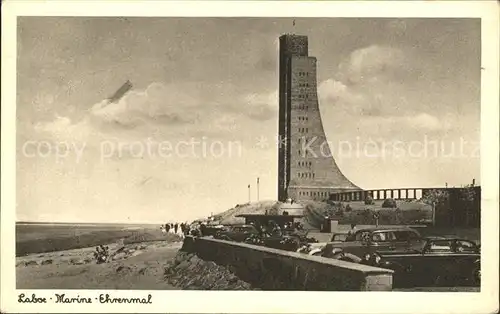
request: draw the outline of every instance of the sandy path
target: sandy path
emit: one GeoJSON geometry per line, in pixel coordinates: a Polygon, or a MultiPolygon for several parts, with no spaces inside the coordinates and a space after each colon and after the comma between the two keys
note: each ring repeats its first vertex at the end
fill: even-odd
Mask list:
{"type": "MultiPolygon", "coordinates": [[[[141,243],[132,245],[134,252],[126,257],[103,264],[96,264],[89,260],[94,248],[55,252],[43,254],[36,254],[17,259],[16,274],[16,284],[18,289],[126,289],[169,290],[176,289],[163,279],[164,267],[169,261],[173,259],[182,243],[174,243],[156,242],[154,243],[141,243]],[[52,260],[51,264],[41,265],[43,261],[52,260]]],[[[110,252],[114,249],[110,245],[110,252]]]]}

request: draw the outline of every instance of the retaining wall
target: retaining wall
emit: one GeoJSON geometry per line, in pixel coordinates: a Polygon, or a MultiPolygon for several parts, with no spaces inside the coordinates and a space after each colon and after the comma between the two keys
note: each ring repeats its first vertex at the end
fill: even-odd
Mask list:
{"type": "Polygon", "coordinates": [[[195,254],[202,259],[212,261],[220,265],[226,266],[243,280],[258,288],[265,290],[296,290],[329,291],[387,291],[392,290],[392,271],[379,268],[303,254],[264,247],[243,243],[239,243],[209,238],[189,237],[184,240],[182,250],[195,254]]]}

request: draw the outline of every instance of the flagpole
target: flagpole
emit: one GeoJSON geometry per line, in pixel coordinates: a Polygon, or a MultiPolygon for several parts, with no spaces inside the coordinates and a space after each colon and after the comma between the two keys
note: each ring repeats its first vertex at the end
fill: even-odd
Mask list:
{"type": "Polygon", "coordinates": [[[248,202],[251,203],[251,188],[250,190],[251,186],[249,183],[248,188],[248,202]]]}
{"type": "Polygon", "coordinates": [[[259,191],[259,177],[257,177],[257,202],[259,202],[259,194],[260,196],[259,191]]]}

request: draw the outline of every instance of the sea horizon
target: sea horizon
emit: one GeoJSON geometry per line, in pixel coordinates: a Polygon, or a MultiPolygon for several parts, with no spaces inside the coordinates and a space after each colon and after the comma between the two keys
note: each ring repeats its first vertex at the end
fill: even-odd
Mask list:
{"type": "Polygon", "coordinates": [[[18,225],[89,225],[87,226],[96,225],[160,225],[163,223],[143,222],[57,222],[37,221],[16,221],[15,224],[18,225]]]}

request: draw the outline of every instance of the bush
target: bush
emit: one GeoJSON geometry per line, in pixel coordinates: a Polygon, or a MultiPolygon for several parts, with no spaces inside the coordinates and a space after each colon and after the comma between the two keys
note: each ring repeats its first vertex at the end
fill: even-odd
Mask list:
{"type": "Polygon", "coordinates": [[[372,197],[370,196],[372,195],[368,195],[365,199],[364,201],[365,205],[374,205],[374,201],[372,197]]]}
{"type": "Polygon", "coordinates": [[[382,208],[397,208],[397,204],[395,200],[391,198],[387,199],[385,199],[382,205],[382,208]]]}
{"type": "Polygon", "coordinates": [[[350,210],[350,206],[348,204],[344,209],[344,206],[337,206],[334,208],[330,210],[334,216],[339,217],[344,217],[344,212],[348,210],[346,209],[349,208],[350,210]]]}
{"type": "Polygon", "coordinates": [[[107,262],[109,257],[109,248],[110,247],[101,245],[97,247],[96,246],[96,250],[93,255],[94,255],[94,260],[95,258],[97,264],[99,264],[107,262]]]}
{"type": "Polygon", "coordinates": [[[424,194],[422,198],[422,202],[429,205],[437,205],[444,204],[448,201],[449,195],[447,191],[446,190],[436,189],[432,189],[434,190],[429,190],[424,194]]]}

